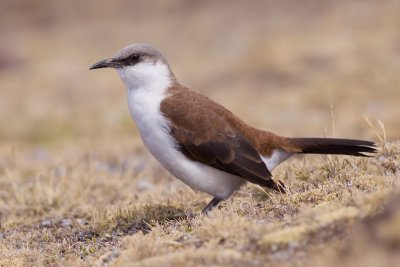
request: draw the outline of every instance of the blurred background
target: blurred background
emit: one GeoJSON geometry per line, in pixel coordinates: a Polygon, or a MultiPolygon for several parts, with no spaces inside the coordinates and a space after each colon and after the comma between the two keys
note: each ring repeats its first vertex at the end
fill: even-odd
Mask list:
{"type": "Polygon", "coordinates": [[[97,61],[111,56],[125,45],[137,42],[150,42],[165,55],[178,79],[182,84],[205,94],[224,105],[252,125],[288,136],[329,136],[378,139],[363,118],[364,113],[371,121],[383,120],[389,141],[400,138],[400,1],[394,0],[319,1],[315,0],[293,1],[137,1],[120,0],[116,1],[0,0],[0,139],[2,144],[51,146],[66,141],[89,140],[95,144],[100,141],[137,137],[137,131],[129,116],[122,83],[113,70],[88,71],[89,66],[97,61]]]}

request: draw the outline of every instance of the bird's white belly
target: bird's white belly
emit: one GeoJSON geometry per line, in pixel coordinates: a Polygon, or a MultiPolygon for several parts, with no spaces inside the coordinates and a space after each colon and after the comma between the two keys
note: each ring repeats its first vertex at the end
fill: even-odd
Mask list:
{"type": "Polygon", "coordinates": [[[202,191],[222,199],[229,197],[245,180],[242,178],[219,170],[189,159],[178,150],[176,140],[170,135],[169,128],[169,123],[160,110],[160,104],[164,96],[157,94],[152,95],[147,92],[134,92],[128,99],[131,115],[135,122],[140,132],[141,137],[145,146],[158,161],[173,175],[195,190],[202,191]]]}

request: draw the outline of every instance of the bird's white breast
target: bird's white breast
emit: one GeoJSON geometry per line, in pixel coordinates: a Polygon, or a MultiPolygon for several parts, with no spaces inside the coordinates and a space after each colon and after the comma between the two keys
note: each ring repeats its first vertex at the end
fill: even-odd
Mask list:
{"type": "Polygon", "coordinates": [[[169,172],[194,189],[205,192],[222,199],[229,197],[244,181],[242,178],[216,169],[195,161],[186,158],[177,148],[176,140],[170,134],[170,129],[168,119],[160,112],[160,103],[166,97],[167,91],[171,84],[169,68],[162,63],[141,63],[131,68],[117,70],[127,89],[128,102],[130,113],[138,128],[142,139],[146,147],[152,154],[169,172]]]}

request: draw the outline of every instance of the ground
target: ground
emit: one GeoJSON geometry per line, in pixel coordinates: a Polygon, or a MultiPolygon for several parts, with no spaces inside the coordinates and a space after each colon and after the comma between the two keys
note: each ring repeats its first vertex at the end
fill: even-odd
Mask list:
{"type": "Polygon", "coordinates": [[[398,1],[304,1],[301,5],[296,1],[154,1],[146,3],[135,1],[2,1],[0,12],[0,89],[0,266],[127,266],[337,266],[394,266],[399,264],[400,234],[400,118],[400,45],[400,6],[398,1]],[[90,65],[113,54],[125,44],[144,41],[151,43],[164,53],[181,83],[207,95],[225,106],[253,126],[288,136],[322,136],[357,138],[376,141],[379,152],[375,157],[361,158],[342,156],[309,156],[293,158],[273,171],[274,178],[284,181],[289,189],[287,194],[276,193],[248,183],[207,217],[199,213],[212,197],[192,190],[165,172],[144,148],[128,112],[122,83],[112,70],[87,71],[90,65]]]}

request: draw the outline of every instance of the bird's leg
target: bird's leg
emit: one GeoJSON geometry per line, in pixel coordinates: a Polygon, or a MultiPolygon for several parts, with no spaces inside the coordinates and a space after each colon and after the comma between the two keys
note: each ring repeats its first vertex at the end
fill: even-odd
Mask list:
{"type": "Polygon", "coordinates": [[[208,212],[212,210],[214,207],[218,205],[221,200],[222,202],[222,199],[215,197],[207,204],[207,205],[202,211],[203,214],[208,214],[208,212]]]}

